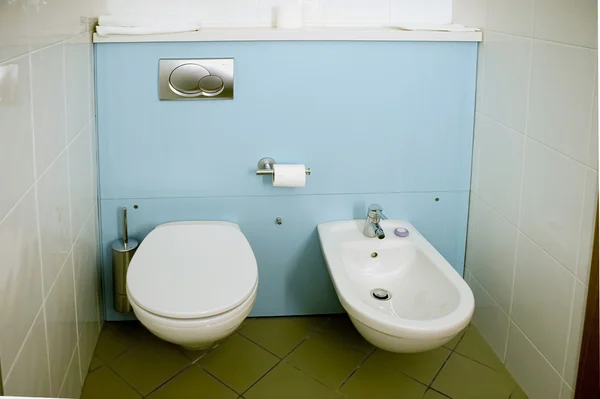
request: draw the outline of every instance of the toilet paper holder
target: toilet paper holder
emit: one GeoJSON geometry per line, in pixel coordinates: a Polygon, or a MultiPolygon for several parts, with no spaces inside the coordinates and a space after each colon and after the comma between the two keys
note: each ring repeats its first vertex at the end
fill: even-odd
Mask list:
{"type": "MultiPolygon", "coordinates": [[[[277,162],[272,158],[266,157],[259,160],[258,165],[258,170],[256,171],[256,175],[272,175],[274,174],[273,165],[277,162]]],[[[306,171],[306,175],[311,175],[311,169],[307,167],[306,171]]]]}

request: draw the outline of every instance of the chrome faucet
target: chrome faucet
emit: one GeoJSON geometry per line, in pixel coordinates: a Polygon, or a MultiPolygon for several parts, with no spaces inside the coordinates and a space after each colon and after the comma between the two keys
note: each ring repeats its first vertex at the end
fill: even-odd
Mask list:
{"type": "Polygon", "coordinates": [[[363,230],[363,234],[367,237],[372,238],[377,237],[381,239],[385,238],[385,234],[379,223],[382,220],[388,219],[382,212],[383,208],[377,204],[371,204],[368,209],[367,216],[363,230]]]}

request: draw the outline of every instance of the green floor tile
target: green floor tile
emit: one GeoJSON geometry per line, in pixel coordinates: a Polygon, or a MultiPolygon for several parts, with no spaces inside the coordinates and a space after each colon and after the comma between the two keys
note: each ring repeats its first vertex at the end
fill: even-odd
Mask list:
{"type": "Polygon", "coordinates": [[[368,360],[378,363],[383,366],[388,365],[426,385],[430,384],[452,352],[445,348],[441,347],[427,352],[404,354],[392,353],[378,349],[368,360]]]}
{"type": "Polygon", "coordinates": [[[457,334],[452,340],[445,344],[443,346],[451,350],[454,350],[469,328],[469,326],[467,326],[467,327],[457,334]]]}
{"type": "Polygon", "coordinates": [[[430,387],[455,399],[507,399],[517,385],[510,377],[505,374],[492,369],[457,353],[453,353],[450,357],[430,387]]]}
{"type": "Polygon", "coordinates": [[[323,320],[318,317],[277,317],[275,318],[258,318],[238,332],[282,359],[288,354],[305,339],[310,332],[323,320]]]}
{"type": "Polygon", "coordinates": [[[254,318],[246,317],[242,322],[239,328],[241,329],[242,328],[251,323],[251,322],[255,320],[254,318]]]}
{"type": "Polygon", "coordinates": [[[146,398],[151,399],[236,399],[239,395],[233,391],[200,368],[195,366],[191,366],[159,388],[146,398]]]}
{"type": "Polygon", "coordinates": [[[131,349],[116,359],[109,363],[110,367],[122,378],[140,393],[144,396],[148,394],[191,364],[191,361],[182,354],[171,344],[154,340],[143,343],[131,349]]]}
{"type": "Polygon", "coordinates": [[[216,348],[200,359],[197,363],[211,374],[237,392],[241,394],[268,372],[272,367],[276,365],[279,359],[264,349],[239,334],[235,333],[227,339],[216,348]]]}
{"type": "Polygon", "coordinates": [[[312,335],[306,340],[287,357],[285,361],[333,389],[339,388],[342,384],[360,364],[365,358],[367,354],[341,342],[333,337],[322,333],[317,333],[312,335]]]}
{"type": "Polygon", "coordinates": [[[456,348],[455,351],[463,355],[479,362],[495,369],[501,372],[508,373],[504,365],[474,326],[471,326],[462,339],[456,348]]]}
{"type": "Polygon", "coordinates": [[[340,341],[352,346],[362,352],[367,354],[374,350],[374,346],[364,339],[358,332],[347,314],[341,315],[334,315],[325,323],[319,327],[320,330],[340,341]]]}
{"type": "Polygon", "coordinates": [[[81,399],[104,399],[108,398],[123,399],[139,399],[142,397],[130,387],[121,379],[108,367],[104,366],[87,376],[82,390],[81,399]]]}
{"type": "Polygon", "coordinates": [[[425,394],[422,399],[448,399],[449,397],[442,394],[431,389],[429,389],[425,394]]]}
{"type": "Polygon", "coordinates": [[[93,356],[89,367],[89,372],[91,372],[101,367],[104,363],[101,359],[95,356],[93,356]]]}
{"type": "Polygon", "coordinates": [[[528,399],[527,395],[524,392],[519,385],[513,391],[511,394],[510,399],[528,399]]]}
{"type": "Polygon", "coordinates": [[[339,391],[350,399],[364,399],[368,398],[387,399],[421,399],[427,388],[427,387],[404,375],[390,367],[382,367],[377,360],[374,360],[370,357],[348,380],[339,391]]]}
{"type": "Polygon", "coordinates": [[[322,384],[284,362],[279,364],[244,394],[245,399],[279,399],[283,398],[288,399],[329,399],[337,397],[336,393],[322,384]]]}

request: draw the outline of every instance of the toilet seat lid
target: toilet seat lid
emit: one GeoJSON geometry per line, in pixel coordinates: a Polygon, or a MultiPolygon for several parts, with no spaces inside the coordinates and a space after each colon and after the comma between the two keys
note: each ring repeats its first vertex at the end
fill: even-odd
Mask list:
{"type": "Polygon", "coordinates": [[[142,242],[132,260],[127,273],[127,291],[129,299],[147,311],[160,316],[183,319],[208,317],[228,311],[243,303],[252,293],[258,278],[257,263],[253,252],[246,238],[236,224],[225,222],[185,222],[157,226],[142,242]]]}

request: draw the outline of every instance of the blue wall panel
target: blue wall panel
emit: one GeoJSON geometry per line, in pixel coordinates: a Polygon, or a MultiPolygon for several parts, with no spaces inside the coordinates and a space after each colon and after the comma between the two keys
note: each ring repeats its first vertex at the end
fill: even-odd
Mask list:
{"type": "Polygon", "coordinates": [[[303,314],[336,312],[340,309],[321,256],[315,228],[319,222],[363,217],[369,202],[381,202],[389,217],[404,218],[414,223],[459,272],[463,270],[471,157],[477,44],[471,43],[351,42],[235,42],[227,43],[149,43],[96,45],[96,57],[100,187],[104,257],[105,296],[108,320],[121,318],[113,312],[109,245],[117,236],[117,208],[137,204],[140,209],[131,212],[131,230],[141,238],[157,224],[175,220],[226,220],[239,223],[257,255],[260,273],[260,287],[253,315],[303,314]],[[163,58],[235,58],[235,101],[160,102],[157,95],[158,59],[163,58]],[[268,155],[283,163],[304,163],[313,170],[304,189],[272,188],[268,177],[254,176],[257,160],[268,155]],[[273,222],[278,215],[285,221],[280,227],[273,222]]]}

